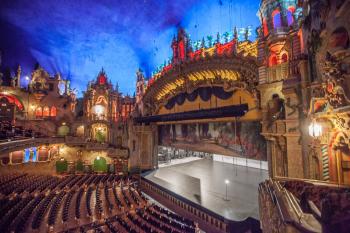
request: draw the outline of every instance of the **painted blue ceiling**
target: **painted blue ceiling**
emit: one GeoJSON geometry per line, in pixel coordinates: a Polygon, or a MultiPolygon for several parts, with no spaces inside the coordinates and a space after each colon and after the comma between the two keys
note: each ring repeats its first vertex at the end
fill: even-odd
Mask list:
{"type": "Polygon", "coordinates": [[[194,41],[210,35],[216,38],[217,32],[223,33],[227,31],[232,31],[233,26],[242,27],[251,26],[253,40],[255,28],[260,24],[256,15],[260,0],[179,0],[173,1],[161,0],[38,0],[0,0],[0,48],[2,52],[2,67],[8,66],[13,68],[18,64],[22,65],[23,75],[29,75],[36,61],[52,74],[59,72],[62,76],[71,80],[72,87],[78,88],[79,96],[85,90],[87,82],[95,78],[101,68],[104,67],[108,76],[115,85],[118,81],[121,92],[128,94],[133,94],[135,87],[135,72],[140,67],[149,77],[153,70],[171,56],[170,44],[178,26],[184,27],[194,41]]]}

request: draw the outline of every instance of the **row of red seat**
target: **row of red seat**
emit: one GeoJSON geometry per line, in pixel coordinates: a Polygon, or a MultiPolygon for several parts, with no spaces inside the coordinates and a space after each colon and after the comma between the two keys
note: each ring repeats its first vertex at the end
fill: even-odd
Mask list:
{"type": "Polygon", "coordinates": [[[103,233],[107,230],[114,232],[175,232],[179,233],[186,232],[194,232],[195,228],[193,222],[168,211],[156,205],[151,205],[138,188],[137,183],[132,179],[128,177],[123,177],[113,174],[101,174],[71,175],[62,177],[37,175],[19,174],[11,174],[13,175],[0,176],[0,210],[0,229],[4,229],[4,232],[10,231],[19,232],[36,230],[41,231],[48,231],[47,227],[51,227],[56,231],[61,231],[65,229],[71,230],[78,225],[80,220],[86,225],[79,228],[82,232],[92,229],[99,233],[99,228],[103,233]],[[106,222],[102,226],[98,224],[92,224],[96,219],[100,219],[104,217],[106,222]],[[141,223],[149,228],[141,228],[142,231],[134,224],[141,223]],[[151,225],[146,221],[154,219],[151,225]]]}

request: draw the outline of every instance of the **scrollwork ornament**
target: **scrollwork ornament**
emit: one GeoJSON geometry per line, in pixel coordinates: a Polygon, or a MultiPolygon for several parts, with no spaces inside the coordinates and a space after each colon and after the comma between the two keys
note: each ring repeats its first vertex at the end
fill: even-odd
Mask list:
{"type": "Polygon", "coordinates": [[[346,94],[344,88],[345,84],[346,74],[341,68],[341,63],[337,59],[328,54],[327,53],[326,60],[323,65],[324,73],[323,77],[325,81],[323,84],[323,88],[325,92],[325,96],[331,106],[336,109],[336,108],[343,107],[350,104],[350,100],[346,94]]]}

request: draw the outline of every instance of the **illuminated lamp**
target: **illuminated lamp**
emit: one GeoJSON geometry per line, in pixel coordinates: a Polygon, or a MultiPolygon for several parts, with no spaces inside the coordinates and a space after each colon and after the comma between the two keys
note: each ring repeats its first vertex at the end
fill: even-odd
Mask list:
{"type": "Polygon", "coordinates": [[[100,156],[98,156],[97,155],[96,160],[100,160],[100,156]]]}
{"type": "Polygon", "coordinates": [[[322,126],[315,121],[317,120],[313,120],[308,129],[309,129],[309,135],[312,137],[320,137],[322,134],[322,126]]]}
{"type": "Polygon", "coordinates": [[[104,107],[101,105],[95,105],[94,108],[95,114],[98,115],[102,115],[104,111],[104,107]]]}
{"type": "Polygon", "coordinates": [[[229,183],[230,183],[228,179],[225,179],[226,195],[226,196],[224,200],[228,201],[227,187],[229,183]]]}

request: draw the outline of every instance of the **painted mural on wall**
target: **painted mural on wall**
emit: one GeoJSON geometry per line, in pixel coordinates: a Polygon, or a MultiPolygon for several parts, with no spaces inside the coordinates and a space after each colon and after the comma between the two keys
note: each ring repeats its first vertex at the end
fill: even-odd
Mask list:
{"type": "Polygon", "coordinates": [[[235,122],[214,122],[212,123],[202,123],[167,125],[163,125],[159,126],[159,145],[176,147],[196,151],[204,151],[210,153],[220,154],[232,156],[246,157],[252,159],[267,160],[266,149],[266,141],[260,134],[261,126],[259,122],[237,122],[235,127],[235,122]]]}

